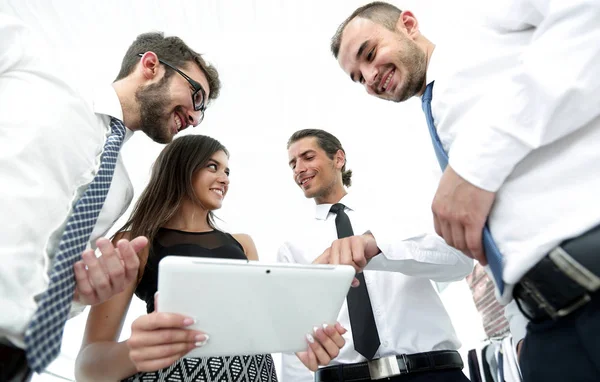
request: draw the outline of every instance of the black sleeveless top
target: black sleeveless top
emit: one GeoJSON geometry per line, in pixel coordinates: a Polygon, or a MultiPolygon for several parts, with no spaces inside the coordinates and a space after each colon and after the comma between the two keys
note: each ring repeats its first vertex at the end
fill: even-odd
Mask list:
{"type": "Polygon", "coordinates": [[[233,236],[227,233],[216,230],[205,232],[188,232],[165,228],[160,228],[151,245],[148,258],[142,278],[137,287],[135,293],[138,297],[146,302],[148,314],[154,311],[154,296],[157,290],[158,272],[158,265],[160,260],[169,255],[196,257],[201,257],[231,259],[247,259],[242,246],[233,236]]]}

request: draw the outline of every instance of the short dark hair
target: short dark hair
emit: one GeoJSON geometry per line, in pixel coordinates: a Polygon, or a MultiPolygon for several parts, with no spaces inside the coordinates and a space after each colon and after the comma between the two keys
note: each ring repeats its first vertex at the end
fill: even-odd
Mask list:
{"type": "MultiPolygon", "coordinates": [[[[176,67],[181,68],[189,62],[195,62],[206,77],[209,85],[209,101],[216,99],[219,95],[221,85],[218,72],[214,66],[210,65],[203,59],[202,55],[189,48],[185,42],[178,37],[174,36],[165,37],[163,32],[150,32],[139,35],[128,49],[123,59],[120,71],[115,81],[125,78],[133,72],[135,67],[140,60],[138,54],[152,51],[161,59],[176,67]]],[[[166,70],[165,77],[172,75],[173,71],[166,70]]]]}
{"type": "MultiPolygon", "coordinates": [[[[333,159],[338,150],[340,150],[345,153],[341,143],[337,137],[326,131],[318,129],[304,129],[295,132],[289,139],[287,145],[287,149],[294,143],[304,138],[312,137],[316,138],[317,143],[321,149],[325,151],[325,152],[330,159],[333,159]]],[[[350,187],[351,185],[352,170],[346,170],[346,164],[345,162],[341,170],[342,174],[342,182],[344,186],[350,187]]]]}
{"type": "Polygon", "coordinates": [[[345,28],[352,20],[358,17],[370,20],[375,23],[379,24],[392,31],[396,31],[396,25],[402,12],[400,9],[393,5],[385,2],[375,1],[358,8],[340,25],[331,40],[331,50],[336,60],[338,57],[341,44],[342,35],[345,28]]]}

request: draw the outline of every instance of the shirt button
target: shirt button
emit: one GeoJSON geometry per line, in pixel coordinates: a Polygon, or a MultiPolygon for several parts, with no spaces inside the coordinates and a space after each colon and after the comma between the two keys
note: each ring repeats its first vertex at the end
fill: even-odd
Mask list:
{"type": "Polygon", "coordinates": [[[384,341],[383,344],[384,347],[388,347],[389,343],[388,341],[384,341]]]}
{"type": "Polygon", "coordinates": [[[381,310],[379,309],[378,308],[375,312],[376,315],[380,316],[381,314],[381,310]]]}

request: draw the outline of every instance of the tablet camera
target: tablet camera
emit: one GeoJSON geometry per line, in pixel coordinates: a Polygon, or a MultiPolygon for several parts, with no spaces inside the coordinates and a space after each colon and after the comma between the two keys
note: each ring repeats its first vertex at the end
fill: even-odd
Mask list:
{"type": "Polygon", "coordinates": [[[268,268],[266,271],[266,274],[270,274],[271,272],[270,268],[269,270],[268,268]]]}

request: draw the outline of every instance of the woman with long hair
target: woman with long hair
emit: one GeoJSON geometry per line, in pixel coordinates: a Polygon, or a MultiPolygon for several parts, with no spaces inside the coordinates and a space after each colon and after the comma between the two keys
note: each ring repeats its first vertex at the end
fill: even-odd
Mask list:
{"type": "Polygon", "coordinates": [[[213,211],[220,208],[229,186],[228,152],[224,146],[216,140],[206,136],[188,135],[175,140],[162,151],[154,164],[149,184],[142,193],[130,218],[115,236],[114,241],[124,238],[146,236],[150,245],[140,252],[140,268],[138,280],[127,287],[125,291],[106,302],[92,307],[88,317],[82,347],[76,361],[76,380],[182,381],[277,381],[275,369],[271,355],[196,358],[180,358],[194,348],[205,345],[209,339],[208,334],[186,328],[193,323],[193,319],[176,314],[155,312],[155,294],[157,290],[158,262],[168,255],[257,260],[257,252],[251,237],[243,234],[231,235],[220,230],[215,226],[213,211]],[[139,318],[132,324],[132,336],[126,341],[118,342],[122,324],[134,293],[146,302],[148,314],[139,318]]]}

